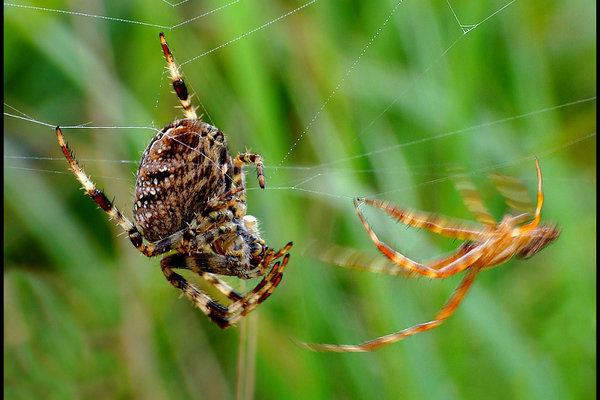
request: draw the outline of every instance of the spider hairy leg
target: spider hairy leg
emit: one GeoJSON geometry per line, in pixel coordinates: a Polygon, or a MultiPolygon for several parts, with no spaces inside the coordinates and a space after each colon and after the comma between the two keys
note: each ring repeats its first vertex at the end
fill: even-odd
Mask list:
{"type": "Polygon", "coordinates": [[[264,190],[265,184],[263,170],[264,166],[262,157],[258,154],[250,153],[242,153],[237,156],[233,161],[234,165],[233,174],[233,178],[236,186],[241,187],[245,187],[245,179],[243,173],[243,168],[244,164],[249,163],[255,164],[257,171],[257,175],[259,182],[260,187],[264,190]]]}
{"type": "MultiPolygon", "coordinates": [[[[177,232],[165,238],[153,243],[144,244],[142,236],[136,226],[118,210],[116,206],[111,202],[101,190],[97,189],[95,184],[87,175],[75,159],[72,152],[66,143],[64,136],[60,127],[56,127],[56,132],[59,144],[76,177],[82,184],[86,192],[112,219],[116,220],[117,224],[127,233],[131,241],[138,251],[149,257],[153,257],[164,253],[184,244],[186,237],[190,235],[190,230],[177,232]]],[[[207,233],[204,237],[196,238],[197,242],[203,239],[210,241],[211,234],[207,233]]]]}
{"type": "Polygon", "coordinates": [[[242,271],[235,270],[239,266],[234,257],[213,253],[202,252],[200,253],[194,253],[190,254],[178,253],[170,255],[162,259],[161,263],[166,266],[172,268],[187,269],[199,274],[208,271],[217,274],[231,276],[236,276],[245,280],[246,276],[242,271]]]}
{"type": "Polygon", "coordinates": [[[281,262],[280,261],[276,262],[270,272],[257,286],[254,290],[244,297],[245,298],[233,304],[229,307],[232,313],[234,313],[241,309],[241,312],[229,320],[231,326],[257,307],[269,297],[280,283],[282,279],[284,270],[289,260],[289,254],[286,254],[281,262]]]}
{"type": "Polygon", "coordinates": [[[175,287],[181,290],[192,302],[196,306],[207,316],[212,319],[220,317],[226,312],[226,308],[210,298],[210,297],[192,285],[188,283],[184,277],[174,272],[172,267],[168,266],[166,261],[168,257],[161,260],[161,269],[169,282],[175,287]]]}
{"type": "Polygon", "coordinates": [[[242,187],[237,187],[237,188],[230,190],[219,196],[208,201],[205,207],[205,211],[208,212],[211,210],[217,210],[222,207],[224,202],[226,206],[228,208],[234,204],[239,201],[237,197],[232,196],[243,191],[245,189],[242,187]]]}
{"type": "Polygon", "coordinates": [[[113,219],[115,219],[118,224],[128,234],[131,241],[136,248],[141,252],[145,254],[154,250],[144,245],[142,237],[140,233],[137,229],[117,208],[106,196],[101,190],[97,189],[95,184],[87,175],[83,169],[79,165],[75,159],[72,152],[66,143],[61,129],[57,125],[56,132],[59,144],[63,152],[76,177],[83,186],[88,195],[113,219]]]}
{"type": "Polygon", "coordinates": [[[281,256],[285,254],[290,250],[294,243],[290,242],[286,244],[286,246],[277,252],[278,253],[273,254],[271,260],[280,258],[281,256]]]}
{"type": "MultiPolygon", "coordinates": [[[[224,329],[236,323],[270,296],[281,281],[283,272],[289,260],[289,254],[285,254],[283,260],[274,264],[270,271],[252,291],[243,296],[236,291],[228,284],[212,274],[199,269],[206,268],[206,264],[197,264],[191,265],[190,260],[197,261],[199,255],[185,256],[185,263],[174,256],[184,256],[178,254],[163,258],[161,262],[161,268],[165,276],[172,285],[179,289],[206,315],[221,328],[224,329]],[[174,268],[189,269],[195,272],[234,302],[227,307],[220,304],[188,282],[185,278],[173,271],[174,268]]],[[[274,258],[272,249],[265,258],[265,262],[271,262],[274,258]]],[[[279,257],[291,247],[291,243],[275,255],[279,257]]],[[[211,253],[206,256],[213,256],[211,253]]]]}
{"type": "Polygon", "coordinates": [[[243,300],[244,296],[231,287],[228,283],[217,277],[214,273],[203,272],[199,274],[202,278],[213,286],[219,291],[231,300],[236,301],[243,300]]]}
{"type": "Polygon", "coordinates": [[[168,64],[168,69],[173,83],[173,87],[183,107],[186,118],[191,119],[198,119],[196,112],[196,108],[192,106],[191,97],[188,92],[187,88],[180,73],[179,68],[174,60],[163,33],[161,32],[159,35],[163,52],[168,64]]]}
{"type": "Polygon", "coordinates": [[[246,277],[249,279],[259,277],[264,275],[269,266],[272,261],[278,259],[289,251],[293,244],[291,241],[286,246],[276,253],[274,253],[272,249],[267,252],[262,263],[258,267],[257,271],[247,273],[246,277]]]}

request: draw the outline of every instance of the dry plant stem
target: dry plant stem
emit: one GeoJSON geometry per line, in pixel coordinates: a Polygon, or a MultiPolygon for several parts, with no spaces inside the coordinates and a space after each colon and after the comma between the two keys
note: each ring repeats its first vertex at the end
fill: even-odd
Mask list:
{"type": "Polygon", "coordinates": [[[256,352],[257,340],[258,320],[256,314],[251,314],[241,322],[238,344],[238,363],[236,381],[236,400],[252,400],[254,397],[254,389],[256,362],[256,352]]]}

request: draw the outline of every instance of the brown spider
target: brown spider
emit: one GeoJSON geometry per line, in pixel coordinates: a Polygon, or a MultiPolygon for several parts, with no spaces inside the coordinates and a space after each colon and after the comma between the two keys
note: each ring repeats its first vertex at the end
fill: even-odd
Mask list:
{"type": "MultiPolygon", "coordinates": [[[[452,315],[463,299],[479,271],[503,264],[514,256],[528,259],[560,236],[560,231],[555,225],[547,224],[539,225],[543,200],[542,177],[537,157],[536,164],[538,180],[537,205],[532,222],[524,223],[532,217],[531,212],[505,216],[500,223],[496,223],[483,204],[470,181],[457,182],[457,187],[465,199],[465,204],[483,226],[472,226],[462,221],[452,220],[432,214],[408,211],[383,201],[360,198],[354,201],[355,208],[362,223],[375,245],[392,262],[372,264],[364,264],[364,256],[346,252],[345,259],[338,258],[331,260],[342,266],[396,275],[412,276],[419,274],[432,278],[445,278],[467,269],[466,275],[458,287],[432,321],[419,324],[409,328],[356,345],[340,345],[297,342],[301,345],[315,351],[336,352],[368,352],[418,333],[435,328],[452,315]],[[428,230],[447,237],[466,241],[455,254],[428,265],[418,263],[404,256],[379,240],[364,218],[358,207],[358,201],[383,210],[397,220],[407,225],[428,230]]],[[[527,206],[526,190],[513,190],[516,179],[495,175],[495,182],[497,187],[507,200],[510,207],[515,210],[522,209],[527,206]]]]}
{"type": "Polygon", "coordinates": [[[219,327],[226,328],[234,324],[269,297],[281,280],[283,271],[288,262],[291,242],[278,252],[268,248],[259,233],[256,218],[246,213],[244,163],[252,163],[256,165],[260,187],[264,189],[263,164],[262,158],[259,154],[243,153],[232,159],[223,132],[197,118],[185,85],[162,33],[159,34],[161,43],[175,91],[181,101],[186,119],[178,120],[166,126],[152,139],[142,156],[137,176],[133,209],[134,224],[129,221],[95,185],[78,164],[66,143],[60,128],[55,128],[59,144],[77,178],[94,201],[127,232],[132,243],[143,254],[151,258],[175,250],[174,254],[168,255],[161,260],[161,269],[170,283],[179,289],[219,327]],[[189,283],[172,269],[187,269],[199,275],[233,302],[227,307],[222,305],[189,283]],[[244,296],[214,274],[234,276],[243,279],[265,276],[261,282],[244,296]],[[282,261],[270,263],[283,256],[282,261]]]}

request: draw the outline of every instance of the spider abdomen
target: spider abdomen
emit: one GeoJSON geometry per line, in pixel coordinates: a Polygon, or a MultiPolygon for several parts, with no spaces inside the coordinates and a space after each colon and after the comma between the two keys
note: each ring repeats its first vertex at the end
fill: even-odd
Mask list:
{"type": "Polygon", "coordinates": [[[137,176],[133,209],[133,218],[145,238],[150,241],[157,241],[185,228],[205,208],[207,201],[222,194],[231,189],[233,182],[231,178],[232,163],[223,133],[215,127],[198,120],[185,119],[173,122],[156,135],[145,150],[140,162],[137,176]]]}

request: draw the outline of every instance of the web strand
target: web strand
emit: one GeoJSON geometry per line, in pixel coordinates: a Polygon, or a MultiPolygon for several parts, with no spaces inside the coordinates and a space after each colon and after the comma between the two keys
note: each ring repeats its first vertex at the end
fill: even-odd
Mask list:
{"type": "MultiPolygon", "coordinates": [[[[349,65],[333,89],[323,101],[313,116],[277,165],[264,166],[275,174],[281,169],[298,172],[300,176],[295,183],[283,186],[266,188],[270,190],[287,190],[337,199],[348,199],[352,197],[311,189],[311,184],[328,175],[338,173],[373,173],[373,169],[332,168],[339,165],[412,146],[435,141],[451,136],[478,131],[488,127],[597,100],[595,96],[512,116],[471,126],[362,153],[305,167],[283,165],[294,151],[301,140],[311,133],[315,124],[325,110],[338,95],[364,57],[390,23],[404,1],[398,1],[387,14],[359,53],[349,65]]],[[[378,114],[356,135],[355,140],[372,128],[376,121],[383,116],[416,84],[433,68],[462,40],[472,31],[514,4],[516,0],[510,1],[475,24],[464,24],[449,0],[445,0],[449,11],[461,30],[461,34],[432,62],[420,73],[418,77],[378,114]]],[[[112,22],[128,23],[170,30],[183,27],[238,3],[242,0],[235,0],[171,26],[127,19],[62,10],[8,3],[4,3],[5,7],[16,7],[42,12],[59,13],[88,18],[97,18],[112,22]]],[[[319,0],[311,0],[294,9],[248,31],[243,34],[180,64],[182,66],[197,60],[266,28],[316,3],[319,0]]],[[[17,119],[46,127],[54,128],[56,124],[39,121],[5,102],[5,106],[13,111],[4,113],[5,117],[17,119]]],[[[99,130],[136,129],[160,131],[154,127],[140,126],[99,126],[88,123],[63,128],[99,130]]],[[[482,165],[476,171],[481,173],[520,163],[531,159],[533,154],[509,159],[493,165],[482,165]]],[[[538,153],[541,157],[551,155],[597,136],[594,132],[579,137],[557,147],[538,153]]],[[[421,165],[413,165],[399,171],[392,168],[376,172],[391,174],[401,172],[413,175],[425,174],[417,169],[430,169],[433,164],[421,165]]],[[[5,155],[5,160],[18,159],[27,159],[41,161],[57,161],[61,158],[14,155],[5,155]]],[[[81,161],[132,163],[137,164],[138,160],[83,160],[81,161]]],[[[417,184],[417,186],[429,185],[445,181],[448,178],[439,178],[417,184]]],[[[411,189],[414,185],[379,193],[384,195],[392,192],[411,189]]],[[[160,0],[173,7],[184,4],[187,0],[176,3],[160,0]]],[[[35,168],[27,168],[6,166],[10,168],[36,171],[35,168]]],[[[38,169],[37,171],[63,173],[46,169],[38,169]]],[[[443,169],[443,165],[439,163],[438,168],[443,169]]]]}

